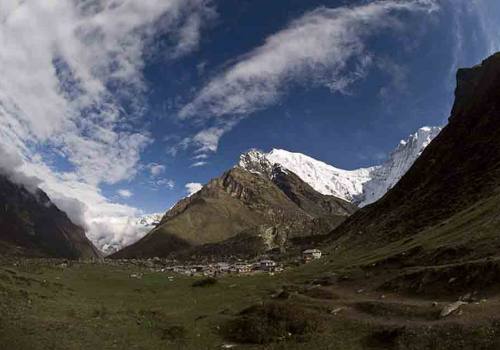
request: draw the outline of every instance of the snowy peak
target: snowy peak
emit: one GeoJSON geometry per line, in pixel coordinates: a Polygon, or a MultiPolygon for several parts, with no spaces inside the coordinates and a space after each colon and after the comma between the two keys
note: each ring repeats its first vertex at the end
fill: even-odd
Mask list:
{"type": "Polygon", "coordinates": [[[322,194],[334,196],[349,201],[353,201],[354,197],[362,193],[363,183],[370,179],[369,175],[372,168],[363,168],[351,171],[337,168],[308,156],[300,153],[289,152],[281,149],[274,149],[265,157],[273,164],[279,164],[285,168],[293,172],[317,191],[322,194]]]}
{"type": "Polygon", "coordinates": [[[272,164],[267,157],[267,154],[257,150],[253,149],[245,153],[240,156],[239,167],[251,172],[267,176],[270,176],[272,172],[272,164]]]}
{"type": "Polygon", "coordinates": [[[152,228],[156,226],[160,223],[163,216],[163,214],[161,213],[154,213],[152,214],[146,214],[141,216],[137,218],[137,223],[136,221],[137,226],[142,226],[150,228],[152,228]]]}
{"type": "Polygon", "coordinates": [[[402,140],[396,148],[390,155],[389,159],[381,165],[353,170],[343,170],[303,154],[291,152],[280,149],[274,149],[267,154],[257,150],[251,150],[240,157],[239,167],[271,178],[273,172],[273,168],[277,165],[294,173],[321,194],[330,195],[352,202],[361,207],[374,202],[383,196],[388,190],[394,186],[409,169],[422,152],[441,131],[441,127],[422,127],[415,133],[409,136],[407,140],[402,140]]]}
{"type": "Polygon", "coordinates": [[[416,133],[412,134],[405,140],[401,140],[399,145],[390,155],[389,159],[380,166],[374,168],[370,175],[371,179],[363,185],[363,193],[359,196],[355,198],[355,203],[362,207],[372,203],[378,200],[400,180],[434,138],[438,135],[442,128],[438,127],[422,127],[416,133]]]}
{"type": "Polygon", "coordinates": [[[260,174],[268,177],[272,177],[273,169],[278,166],[285,170],[291,171],[318,192],[325,195],[331,195],[349,201],[353,201],[354,197],[362,194],[363,189],[362,184],[370,179],[369,175],[372,168],[361,169],[350,171],[339,169],[310,157],[300,153],[295,153],[279,149],[273,149],[270,153],[264,153],[256,150],[252,150],[242,155],[240,158],[239,166],[251,172],[260,174]]]}

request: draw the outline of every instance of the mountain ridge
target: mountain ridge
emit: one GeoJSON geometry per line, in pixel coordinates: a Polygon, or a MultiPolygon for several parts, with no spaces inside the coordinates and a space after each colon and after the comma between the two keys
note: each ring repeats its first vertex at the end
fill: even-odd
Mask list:
{"type": "Polygon", "coordinates": [[[387,160],[380,165],[350,170],[341,169],[301,153],[288,151],[281,149],[274,149],[267,153],[255,149],[243,154],[240,158],[239,166],[251,171],[269,176],[273,164],[278,164],[298,175],[302,180],[310,185],[318,192],[327,195],[331,195],[348,201],[360,207],[373,203],[384,195],[401,178],[432,140],[438,135],[442,127],[420,127],[415,133],[409,135],[407,139],[401,140],[399,144],[390,154],[387,160]]]}
{"type": "Polygon", "coordinates": [[[11,255],[44,257],[96,259],[100,258],[101,254],[85,235],[84,229],[72,222],[64,211],[60,210],[41,189],[35,187],[28,189],[23,185],[11,181],[8,176],[0,174],[0,237],[2,254],[11,255]]]}

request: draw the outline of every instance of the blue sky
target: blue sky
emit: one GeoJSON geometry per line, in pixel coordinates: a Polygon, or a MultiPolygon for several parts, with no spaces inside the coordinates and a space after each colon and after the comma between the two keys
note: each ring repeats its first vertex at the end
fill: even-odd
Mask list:
{"type": "Polygon", "coordinates": [[[236,164],[240,154],[254,147],[267,151],[278,148],[301,152],[341,168],[350,169],[380,164],[401,139],[425,125],[445,125],[452,102],[456,68],[476,64],[500,47],[500,3],[495,0],[320,1],[216,0],[140,0],[39,2],[14,0],[0,3],[0,41],[6,43],[0,55],[0,114],[0,146],[12,161],[1,166],[38,179],[38,183],[76,221],[86,226],[94,242],[127,242],[136,237],[134,229],[126,228],[129,218],[143,213],[162,212],[187,194],[186,183],[204,183],[236,164]]]}
{"type": "MultiPolygon", "coordinates": [[[[198,50],[180,60],[166,63],[161,54],[148,66],[145,74],[152,89],[147,98],[155,143],[146,150],[144,159],[165,165],[168,176],[177,186],[167,192],[150,190],[147,181],[144,185],[131,183],[134,196],[127,200],[131,205],[141,201],[148,211],[159,211],[185,195],[184,182],[205,182],[232,166],[242,152],[254,147],[267,151],[275,147],[305,153],[341,168],[352,169],[380,163],[402,138],[424,125],[445,125],[452,100],[455,67],[477,64],[487,50],[487,41],[476,41],[477,37],[482,35],[478,17],[454,14],[446,3],[438,13],[401,14],[406,26],[395,33],[391,27],[366,39],[367,51],[374,59],[364,77],[347,88],[346,92],[333,92],[325,86],[316,86],[314,81],[291,82],[277,102],[261,110],[251,113],[221,138],[217,152],[208,152],[207,164],[199,167],[189,166],[197,162],[192,149],[179,150],[174,157],[166,150],[200,129],[184,121],[178,121],[177,114],[182,106],[207,83],[243,55],[262,45],[267,37],[285,28],[295,19],[319,7],[333,8],[344,5],[346,1],[293,1],[279,2],[257,1],[221,1],[217,6],[218,18],[205,30],[198,50]],[[459,21],[464,37],[463,48],[456,57],[457,34],[454,21],[459,21]]],[[[109,188],[110,194],[121,184],[109,188]]]]}

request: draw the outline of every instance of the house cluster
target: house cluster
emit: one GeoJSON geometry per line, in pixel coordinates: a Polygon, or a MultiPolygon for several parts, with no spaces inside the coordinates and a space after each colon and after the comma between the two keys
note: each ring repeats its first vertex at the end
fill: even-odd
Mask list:
{"type": "Polygon", "coordinates": [[[254,262],[239,261],[232,263],[223,262],[211,263],[204,265],[181,265],[166,267],[164,271],[192,276],[197,275],[212,276],[216,276],[230,274],[243,274],[266,273],[278,273],[283,271],[283,267],[274,261],[269,259],[264,259],[254,262]]]}
{"type": "MultiPolygon", "coordinates": [[[[259,259],[252,261],[239,260],[234,257],[230,257],[228,262],[212,262],[206,261],[202,263],[200,262],[196,264],[188,263],[183,264],[178,261],[170,259],[163,259],[158,257],[145,259],[106,260],[108,264],[115,265],[129,265],[148,269],[152,272],[170,272],[190,276],[219,276],[231,274],[239,275],[263,273],[278,273],[283,271],[283,264],[278,263],[267,256],[264,256],[259,259]]],[[[322,253],[320,249],[310,249],[304,250],[299,258],[302,263],[307,263],[322,258],[322,253]]],[[[143,276],[130,276],[138,278],[143,276]]]]}

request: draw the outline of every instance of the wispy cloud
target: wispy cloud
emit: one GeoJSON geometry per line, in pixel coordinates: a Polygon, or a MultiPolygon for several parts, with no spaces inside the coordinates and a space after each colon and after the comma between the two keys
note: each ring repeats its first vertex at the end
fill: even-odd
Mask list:
{"type": "Polygon", "coordinates": [[[472,0],[467,2],[469,9],[477,14],[482,31],[483,36],[486,40],[486,45],[488,54],[492,54],[500,50],[500,28],[498,24],[498,16],[500,13],[500,4],[498,1],[486,0],[472,0]]]}
{"type": "Polygon", "coordinates": [[[167,179],[163,178],[155,181],[154,183],[157,188],[160,187],[169,189],[173,189],[175,186],[175,181],[171,179],[167,179]]]}
{"type": "Polygon", "coordinates": [[[133,194],[130,190],[126,189],[119,189],[117,192],[118,195],[124,198],[129,198],[133,196],[133,194]]]}
{"type": "Polygon", "coordinates": [[[199,167],[204,166],[208,164],[208,162],[204,161],[199,161],[194,163],[190,166],[193,167],[199,167]]]}
{"type": "Polygon", "coordinates": [[[194,119],[209,122],[215,120],[217,124],[202,131],[189,140],[200,151],[215,151],[221,136],[243,117],[253,112],[276,103],[292,84],[326,86],[333,92],[346,93],[353,83],[365,77],[368,69],[372,64],[372,53],[367,49],[365,41],[375,34],[387,29],[398,28],[401,24],[398,20],[398,14],[412,12],[428,13],[438,9],[437,1],[427,0],[397,1],[386,1],[376,1],[363,5],[351,7],[327,8],[322,7],[310,12],[291,22],[288,27],[268,37],[263,45],[242,56],[238,61],[207,83],[196,95],[193,100],[182,108],[179,113],[180,119],[194,119]],[[231,122],[231,127],[225,128],[231,122]]]}
{"type": "Polygon", "coordinates": [[[154,163],[149,163],[147,167],[149,170],[152,177],[156,177],[165,172],[166,168],[165,166],[160,164],[154,163]]]}

